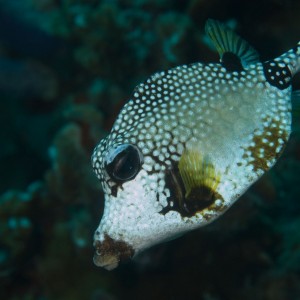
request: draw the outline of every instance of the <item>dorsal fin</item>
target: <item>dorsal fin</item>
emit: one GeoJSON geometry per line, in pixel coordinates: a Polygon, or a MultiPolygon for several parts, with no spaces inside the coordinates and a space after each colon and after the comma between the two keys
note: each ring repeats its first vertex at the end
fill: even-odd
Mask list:
{"type": "Polygon", "coordinates": [[[216,20],[208,19],[206,23],[205,28],[206,33],[209,37],[213,43],[220,56],[220,61],[228,71],[239,71],[244,68],[251,64],[259,62],[259,56],[256,50],[252,47],[244,40],[231,30],[216,20]]]}

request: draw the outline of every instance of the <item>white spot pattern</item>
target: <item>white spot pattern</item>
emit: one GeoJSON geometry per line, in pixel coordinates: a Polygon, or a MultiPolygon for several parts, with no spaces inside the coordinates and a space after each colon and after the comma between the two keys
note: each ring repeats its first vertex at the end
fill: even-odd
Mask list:
{"type": "MultiPolygon", "coordinates": [[[[265,78],[262,63],[257,63],[240,72],[229,73],[219,64],[208,64],[196,63],[189,66],[185,65],[163,72],[157,73],[135,88],[132,97],[121,111],[108,137],[102,140],[95,149],[92,159],[94,170],[102,183],[106,199],[104,216],[98,229],[96,239],[103,242],[105,233],[115,240],[121,240],[129,244],[137,252],[174,235],[206,224],[219,216],[224,210],[216,209],[221,206],[228,207],[255,181],[274,164],[290,133],[291,120],[290,87],[282,90],[270,85],[265,78]],[[215,201],[216,210],[206,209],[189,218],[181,216],[176,210],[172,210],[176,202],[171,196],[173,192],[166,184],[166,174],[178,161],[185,148],[195,148],[208,157],[222,177],[217,192],[221,197],[215,201]],[[117,195],[113,195],[112,189],[117,185],[108,177],[104,167],[104,161],[109,148],[123,143],[136,144],[145,157],[141,170],[134,180],[126,182],[117,188],[117,195]],[[166,215],[160,212],[168,206],[172,209],[166,215]]],[[[279,62],[275,61],[269,64],[271,67],[279,62]]],[[[285,65],[284,59],[280,64],[285,65]]]]}

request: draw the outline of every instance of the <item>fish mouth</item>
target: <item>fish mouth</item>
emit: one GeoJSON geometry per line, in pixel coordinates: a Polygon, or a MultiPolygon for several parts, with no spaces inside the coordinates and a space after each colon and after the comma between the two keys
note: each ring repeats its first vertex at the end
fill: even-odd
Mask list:
{"type": "Polygon", "coordinates": [[[105,268],[107,270],[112,270],[116,268],[119,264],[121,262],[128,260],[133,257],[134,253],[133,247],[123,241],[115,240],[106,234],[104,234],[104,240],[102,241],[97,240],[93,243],[96,250],[93,260],[96,266],[105,268]]]}

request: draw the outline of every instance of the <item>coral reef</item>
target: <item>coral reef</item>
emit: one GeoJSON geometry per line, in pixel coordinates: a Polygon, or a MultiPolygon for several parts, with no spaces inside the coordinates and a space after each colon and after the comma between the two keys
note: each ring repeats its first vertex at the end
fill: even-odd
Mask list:
{"type": "MultiPolygon", "coordinates": [[[[184,63],[217,60],[217,55],[210,50],[203,35],[203,24],[209,16],[229,23],[257,49],[264,59],[271,58],[292,47],[299,39],[300,5],[297,1],[259,0],[245,2],[233,0],[217,1],[99,0],[24,0],[14,1],[0,0],[0,136],[1,140],[0,155],[1,172],[0,193],[0,299],[7,299],[257,299],[276,300],[300,298],[300,243],[299,234],[300,194],[299,169],[300,124],[299,115],[294,118],[293,133],[286,150],[277,165],[255,185],[218,221],[202,229],[148,251],[133,261],[110,273],[95,267],[92,261],[93,252],[92,237],[103,210],[103,195],[98,181],[91,171],[90,156],[93,148],[109,129],[116,115],[136,85],[154,72],[184,63]]],[[[300,89],[299,76],[294,82],[294,89],[300,89]]]]}

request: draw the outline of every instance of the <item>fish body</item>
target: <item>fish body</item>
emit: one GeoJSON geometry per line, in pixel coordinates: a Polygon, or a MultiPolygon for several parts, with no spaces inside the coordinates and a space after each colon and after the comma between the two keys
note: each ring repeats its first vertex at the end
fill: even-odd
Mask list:
{"type": "Polygon", "coordinates": [[[274,165],[287,143],[291,130],[291,98],[292,94],[291,79],[300,69],[300,43],[294,48],[273,60],[261,63],[255,50],[233,32],[217,21],[208,20],[206,24],[206,32],[216,47],[220,55],[220,63],[197,63],[181,66],[155,74],[143,83],[136,87],[131,98],[123,108],[118,116],[108,137],[100,141],[92,156],[92,162],[95,173],[101,181],[105,196],[104,214],[94,237],[95,254],[94,259],[95,264],[110,270],[118,266],[119,262],[132,257],[151,246],[212,222],[228,209],[256,180],[274,165]]]}

